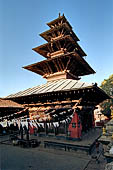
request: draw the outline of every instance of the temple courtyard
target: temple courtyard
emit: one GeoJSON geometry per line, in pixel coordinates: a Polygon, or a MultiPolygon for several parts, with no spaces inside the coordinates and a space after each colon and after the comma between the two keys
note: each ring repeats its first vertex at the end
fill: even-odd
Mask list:
{"type": "Polygon", "coordinates": [[[1,143],[0,144],[0,161],[1,159],[0,166],[0,170],[47,170],[94,170],[104,170],[106,162],[106,161],[102,155],[102,147],[100,146],[98,156],[96,153],[94,148],[94,150],[91,155],[81,151],[65,151],[64,149],[44,148],[43,141],[41,141],[41,143],[39,147],[33,148],[23,148],[18,146],[14,146],[8,142],[6,141],[9,139],[9,135],[5,136],[0,136],[0,142],[3,141],[5,142],[1,143]],[[94,158],[91,157],[95,157],[96,154],[97,156],[97,160],[94,158]]]}

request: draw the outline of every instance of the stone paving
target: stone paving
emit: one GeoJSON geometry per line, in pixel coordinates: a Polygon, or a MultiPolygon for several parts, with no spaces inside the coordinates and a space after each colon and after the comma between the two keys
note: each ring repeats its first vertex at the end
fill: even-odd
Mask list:
{"type": "Polygon", "coordinates": [[[102,155],[101,154],[98,160],[94,159],[96,160],[92,159],[91,159],[87,165],[84,170],[105,170],[106,161],[102,155]]]}
{"type": "Polygon", "coordinates": [[[85,158],[80,158],[73,154],[71,155],[67,153],[64,154],[64,152],[58,151],[51,152],[38,149],[39,148],[29,149],[26,148],[26,149],[10,145],[5,145],[1,144],[0,146],[1,158],[1,170],[83,170],[89,161],[89,159],[85,158]]]}
{"type": "Polygon", "coordinates": [[[100,144],[99,148],[99,152],[97,155],[96,148],[94,150],[91,156],[91,158],[89,162],[86,166],[84,170],[105,170],[105,166],[107,162],[104,156],[103,155],[103,148],[102,144],[100,144]],[[97,158],[94,157],[97,156],[97,158]]]}
{"type": "MultiPolygon", "coordinates": [[[[18,146],[16,146],[0,144],[0,170],[104,170],[105,168],[106,161],[102,155],[101,153],[102,149],[102,147],[100,147],[100,151],[98,155],[96,154],[95,149],[91,156],[84,154],[86,153],[77,152],[71,151],[73,152],[65,152],[64,150],[48,149],[50,148],[45,149],[42,144],[40,147],[34,148],[22,148],[18,146]],[[95,155],[97,155],[98,159],[98,160],[91,158],[95,155]]],[[[8,139],[10,137],[3,136],[5,137],[0,137],[0,141],[8,139]]]]}

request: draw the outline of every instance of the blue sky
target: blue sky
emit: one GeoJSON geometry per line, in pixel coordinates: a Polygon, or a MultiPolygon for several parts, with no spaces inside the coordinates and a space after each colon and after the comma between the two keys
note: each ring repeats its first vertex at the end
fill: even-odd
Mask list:
{"type": "Polygon", "coordinates": [[[60,0],[18,0],[20,1],[12,0],[0,0],[0,64],[0,97],[6,96],[13,93],[23,90],[27,88],[42,84],[46,82],[42,77],[32,72],[22,69],[22,66],[24,66],[43,60],[44,58],[38,54],[33,51],[32,52],[32,48],[40,45],[46,42],[38,35],[50,28],[46,24],[46,23],[58,17],[59,11],[62,15],[64,12],[64,14],[72,26],[75,33],[76,33],[80,40],[79,44],[87,54],[86,60],[92,67],[96,72],[96,74],[88,76],[84,76],[81,80],[82,81],[98,83],[98,86],[105,79],[109,77],[109,75],[113,74],[113,1],[111,0],[60,0]]]}

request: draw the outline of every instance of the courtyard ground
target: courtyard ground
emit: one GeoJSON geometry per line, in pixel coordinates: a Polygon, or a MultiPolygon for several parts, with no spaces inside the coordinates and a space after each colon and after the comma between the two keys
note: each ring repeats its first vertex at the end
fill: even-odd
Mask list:
{"type": "MultiPolygon", "coordinates": [[[[98,160],[92,158],[92,156],[96,155],[95,150],[94,151],[92,154],[93,155],[88,155],[85,153],[72,151],[70,152],[62,150],[47,148],[45,149],[42,144],[40,147],[34,148],[22,148],[18,146],[14,146],[6,144],[0,144],[0,170],[104,170],[105,164],[106,164],[106,160],[104,158],[101,153],[102,149],[100,146],[100,151],[98,155],[97,154],[98,160]]],[[[8,136],[1,136],[0,139],[0,141],[6,140],[10,137],[8,136]]]]}

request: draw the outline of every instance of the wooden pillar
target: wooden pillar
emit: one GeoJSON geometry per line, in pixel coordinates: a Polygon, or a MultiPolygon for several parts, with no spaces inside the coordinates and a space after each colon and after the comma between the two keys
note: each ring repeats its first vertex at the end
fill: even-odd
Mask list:
{"type": "Polygon", "coordinates": [[[44,123],[45,135],[47,135],[47,126],[45,121],[44,123]]]}
{"type": "Polygon", "coordinates": [[[67,126],[66,125],[67,125],[65,120],[65,135],[66,137],[67,135],[67,126]]]}
{"type": "Polygon", "coordinates": [[[23,128],[21,124],[20,131],[21,139],[23,139],[23,128]]]}
{"type": "Polygon", "coordinates": [[[27,130],[26,133],[26,140],[29,141],[29,130],[27,130]]]}
{"type": "Polygon", "coordinates": [[[54,136],[56,136],[56,126],[54,126],[54,136]]]}
{"type": "Polygon", "coordinates": [[[30,130],[29,127],[30,129],[29,118],[27,121],[28,125],[28,129],[26,126],[26,140],[30,141],[29,140],[29,133],[30,135],[29,130],[30,130]]]}
{"type": "Polygon", "coordinates": [[[76,111],[75,111],[73,115],[73,117],[70,124],[69,123],[68,131],[70,135],[70,138],[75,139],[80,139],[81,137],[82,126],[80,120],[80,119],[76,111]]]}
{"type": "Polygon", "coordinates": [[[92,128],[95,128],[95,124],[94,113],[94,108],[92,111],[92,128]]]}

